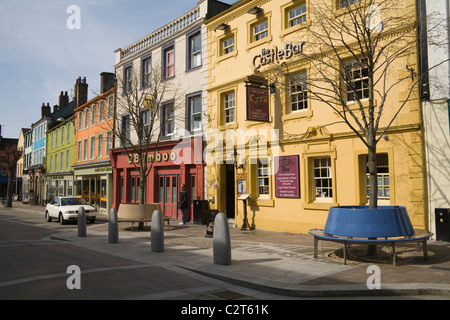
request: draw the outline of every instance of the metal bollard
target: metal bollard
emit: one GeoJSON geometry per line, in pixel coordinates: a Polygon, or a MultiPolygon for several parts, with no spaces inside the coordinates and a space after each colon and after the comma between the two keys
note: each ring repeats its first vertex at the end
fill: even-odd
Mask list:
{"type": "Polygon", "coordinates": [[[215,218],[214,223],[213,246],[213,252],[214,264],[225,265],[231,265],[231,245],[229,229],[227,217],[224,213],[218,213],[215,218]]]}
{"type": "Polygon", "coordinates": [[[80,207],[78,210],[78,237],[85,237],[87,236],[86,231],[86,216],[84,207],[80,207]]]}
{"type": "Polygon", "coordinates": [[[108,235],[108,242],[111,243],[117,243],[119,242],[118,229],[118,221],[117,210],[114,208],[112,208],[109,213],[108,235]]]}
{"type": "Polygon", "coordinates": [[[152,215],[151,228],[151,251],[154,252],[163,252],[164,250],[164,226],[162,216],[159,210],[155,210],[152,215]]]}

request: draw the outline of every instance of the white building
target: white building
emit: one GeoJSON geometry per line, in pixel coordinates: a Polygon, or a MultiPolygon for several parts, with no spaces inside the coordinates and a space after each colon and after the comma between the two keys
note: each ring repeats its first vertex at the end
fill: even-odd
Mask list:
{"type": "Polygon", "coordinates": [[[426,12],[427,20],[427,29],[432,31],[427,36],[427,50],[422,52],[422,64],[428,64],[429,71],[428,76],[428,91],[423,97],[423,118],[425,137],[425,148],[427,168],[428,188],[429,222],[430,230],[436,234],[436,220],[435,215],[436,209],[450,209],[450,74],[449,19],[450,13],[449,0],[421,0],[422,12],[426,12]],[[435,29],[436,23],[444,23],[439,29],[435,29]]]}

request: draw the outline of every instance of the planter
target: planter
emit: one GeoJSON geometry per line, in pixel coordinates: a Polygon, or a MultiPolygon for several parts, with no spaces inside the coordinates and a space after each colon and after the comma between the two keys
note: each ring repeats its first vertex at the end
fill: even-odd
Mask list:
{"type": "Polygon", "coordinates": [[[343,206],[339,207],[334,207],[330,208],[327,221],[325,226],[324,233],[337,236],[363,238],[376,238],[399,237],[409,237],[414,235],[414,230],[407,212],[406,208],[401,206],[381,206],[376,209],[371,209],[367,206],[343,206]]]}
{"type": "Polygon", "coordinates": [[[146,203],[142,204],[136,203],[120,203],[118,211],[118,219],[128,220],[132,221],[133,220],[137,221],[142,220],[151,220],[153,212],[158,209],[161,213],[161,208],[159,203],[146,203]]]}

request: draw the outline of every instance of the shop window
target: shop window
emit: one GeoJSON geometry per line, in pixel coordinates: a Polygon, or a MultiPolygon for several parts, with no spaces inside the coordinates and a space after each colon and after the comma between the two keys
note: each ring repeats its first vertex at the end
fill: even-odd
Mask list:
{"type": "Polygon", "coordinates": [[[269,198],[270,194],[270,186],[269,169],[269,165],[267,159],[266,159],[262,161],[258,159],[258,169],[257,167],[258,172],[257,174],[258,182],[259,190],[258,188],[259,198],[269,198]]]}
{"type": "Polygon", "coordinates": [[[105,209],[107,209],[107,194],[106,189],[107,191],[106,184],[106,180],[101,180],[100,183],[100,208],[105,209]]]}
{"type": "Polygon", "coordinates": [[[67,181],[66,188],[66,195],[69,196],[73,196],[73,181],[67,181]]]}
{"type": "Polygon", "coordinates": [[[235,92],[233,91],[234,92],[229,92],[222,95],[222,101],[224,117],[224,124],[233,123],[235,122],[235,106],[236,108],[235,101],[235,92]]]}
{"type": "Polygon", "coordinates": [[[345,62],[344,77],[344,83],[346,95],[347,102],[352,102],[361,100],[369,98],[369,91],[368,84],[369,86],[368,72],[367,59],[362,59],[360,60],[353,60],[345,62]]]}
{"type": "Polygon", "coordinates": [[[313,178],[314,198],[315,202],[331,202],[333,197],[332,177],[332,173],[331,158],[327,157],[317,158],[313,159],[313,178]]]}
{"type": "Polygon", "coordinates": [[[290,112],[294,112],[298,111],[307,110],[308,108],[308,95],[307,91],[306,72],[302,72],[295,75],[290,78],[290,85],[289,89],[290,99],[290,112]]]}

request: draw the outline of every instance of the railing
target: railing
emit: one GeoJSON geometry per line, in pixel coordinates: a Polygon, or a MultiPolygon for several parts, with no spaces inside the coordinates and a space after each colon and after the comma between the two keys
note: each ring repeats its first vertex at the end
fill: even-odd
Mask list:
{"type": "Polygon", "coordinates": [[[198,5],[197,7],[176,19],[150,34],[128,46],[121,50],[121,54],[120,59],[121,61],[133,55],[138,53],[159,42],[186,28],[196,22],[200,17],[200,8],[198,5]]]}

